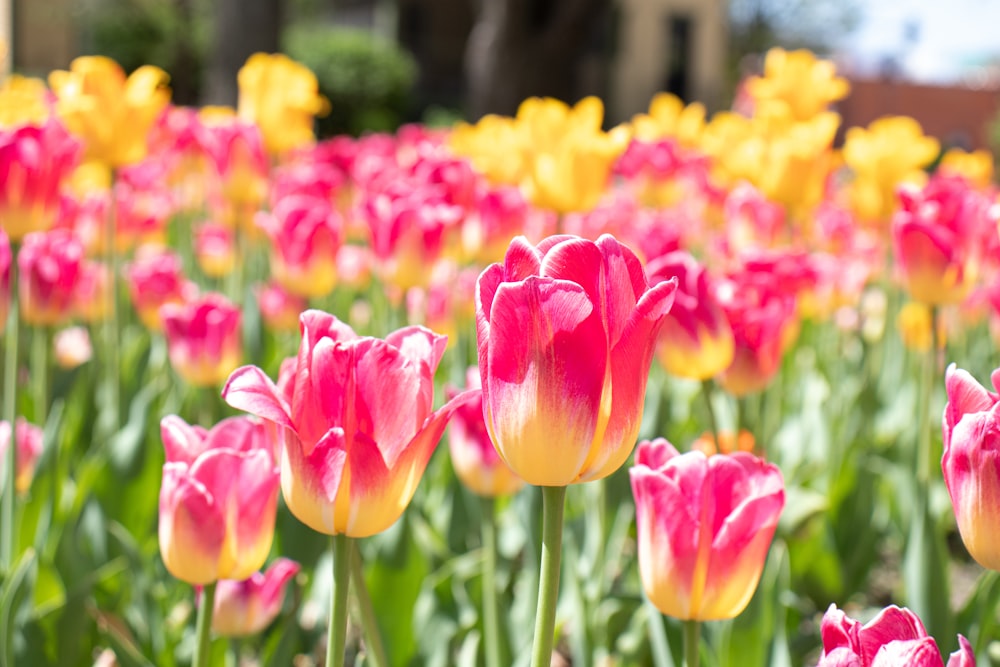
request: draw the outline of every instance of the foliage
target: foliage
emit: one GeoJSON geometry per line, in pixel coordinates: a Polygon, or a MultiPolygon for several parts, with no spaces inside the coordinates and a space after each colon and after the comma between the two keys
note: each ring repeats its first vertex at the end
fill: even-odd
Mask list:
{"type": "Polygon", "coordinates": [[[291,57],[309,67],[318,76],[321,92],[330,100],[331,110],[327,117],[319,119],[317,129],[319,136],[329,136],[340,133],[359,134],[366,130],[383,131],[392,130],[400,124],[408,107],[417,72],[413,58],[396,44],[380,38],[367,30],[300,25],[289,28],[284,34],[283,47],[291,57]]]}

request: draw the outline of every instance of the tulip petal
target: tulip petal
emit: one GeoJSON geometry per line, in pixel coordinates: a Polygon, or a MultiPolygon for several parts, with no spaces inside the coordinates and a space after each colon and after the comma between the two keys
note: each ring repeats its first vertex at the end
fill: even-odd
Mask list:
{"type": "Polygon", "coordinates": [[[940,667],[942,663],[940,654],[933,638],[929,637],[918,639],[905,640],[899,639],[891,640],[880,646],[876,654],[869,664],[873,667],[896,667],[902,665],[909,667],[940,667]]]}
{"type": "Polygon", "coordinates": [[[301,521],[316,531],[326,534],[335,534],[334,503],[341,485],[347,458],[346,445],[343,428],[331,428],[306,456],[303,452],[302,443],[292,431],[286,431],[281,464],[280,480],[283,497],[291,512],[301,521]]]}
{"type": "Polygon", "coordinates": [[[256,366],[244,366],[234,371],[230,376],[222,392],[223,399],[231,406],[288,428],[293,428],[289,407],[272,381],[256,366]]]}
{"type": "Polygon", "coordinates": [[[166,568],[174,577],[192,584],[208,584],[218,579],[218,562],[223,549],[226,535],[226,521],[220,506],[201,482],[189,475],[186,464],[168,463],[164,465],[159,504],[159,524],[158,531],[161,554],[166,568]]]}
{"type": "Polygon", "coordinates": [[[541,262],[541,253],[523,236],[516,236],[511,242],[505,255],[503,266],[503,281],[508,282],[515,282],[523,280],[529,276],[539,274],[541,262]]]}
{"type": "Polygon", "coordinates": [[[948,398],[944,413],[944,434],[945,444],[949,441],[950,432],[965,414],[988,410],[996,401],[984,387],[978,383],[968,371],[958,368],[953,362],[946,371],[946,391],[948,398]]]}
{"type": "Polygon", "coordinates": [[[164,445],[166,462],[181,462],[191,465],[200,454],[208,448],[203,445],[207,431],[201,426],[187,424],[183,419],[176,415],[168,415],[161,420],[161,438],[164,445]]]}
{"type": "Polygon", "coordinates": [[[503,281],[503,267],[498,264],[493,264],[480,274],[476,284],[475,297],[476,325],[478,360],[484,394],[487,390],[487,383],[485,377],[488,367],[488,355],[490,331],[490,315],[494,298],[497,290],[503,281]]]}
{"type": "Polygon", "coordinates": [[[585,291],[578,284],[530,276],[522,282],[501,284],[495,295],[490,318],[491,327],[484,384],[484,411],[493,442],[506,463],[522,478],[535,485],[567,485],[575,480],[585,460],[596,429],[605,381],[606,363],[601,357],[607,348],[603,327],[585,291]]]}
{"type": "Polygon", "coordinates": [[[969,641],[962,635],[958,635],[959,645],[959,649],[951,654],[946,667],[975,667],[976,660],[973,648],[969,641]]]}
{"type": "Polygon", "coordinates": [[[883,610],[871,621],[863,626],[859,633],[860,653],[867,663],[872,661],[882,646],[894,640],[915,640],[927,637],[927,633],[920,619],[910,610],[891,605],[883,610]]]}

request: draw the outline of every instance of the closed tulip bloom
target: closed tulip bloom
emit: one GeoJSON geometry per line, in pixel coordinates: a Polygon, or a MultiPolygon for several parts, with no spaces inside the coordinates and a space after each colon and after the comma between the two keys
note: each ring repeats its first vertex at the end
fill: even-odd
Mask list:
{"type": "Polygon", "coordinates": [[[325,296],[333,290],[337,280],[336,261],[342,238],[342,221],[329,200],[307,195],[292,195],[280,201],[270,215],[262,215],[258,224],[266,231],[272,243],[271,266],[274,281],[293,294],[308,298],[325,296]]]}
{"type": "Polygon", "coordinates": [[[57,365],[64,370],[71,370],[89,361],[93,355],[93,350],[87,327],[73,326],[62,330],[56,333],[53,340],[53,346],[57,365]]]}
{"type": "Polygon", "coordinates": [[[1000,571],[1000,514],[995,510],[1000,504],[1000,369],[994,371],[991,379],[995,392],[990,392],[976,381],[968,372],[951,364],[946,373],[946,387],[948,402],[945,407],[943,419],[943,446],[942,469],[962,539],[970,554],[983,567],[1000,571]]]}
{"type": "Polygon", "coordinates": [[[732,363],[734,354],[734,337],[728,319],[714,295],[707,270],[687,252],[677,251],[653,260],[647,265],[646,272],[652,285],[676,277],[679,282],[673,306],[666,316],[660,332],[657,357],[666,370],[675,376],[698,380],[708,379],[725,370],[732,363]]]}
{"type": "Polygon", "coordinates": [[[293,332],[298,330],[300,314],[309,308],[306,298],[292,294],[278,284],[258,285],[255,289],[255,294],[262,319],[266,327],[277,332],[293,332]]]}
{"type": "Polygon", "coordinates": [[[199,266],[205,275],[214,278],[221,278],[231,273],[237,260],[236,254],[234,232],[230,227],[221,224],[208,222],[201,225],[195,230],[194,246],[195,256],[199,266]]]}
{"type": "Polygon", "coordinates": [[[212,629],[215,634],[227,637],[241,637],[256,634],[265,629],[277,616],[281,610],[288,582],[296,576],[300,569],[299,564],[286,558],[277,558],[265,572],[257,572],[244,581],[222,580],[218,582],[215,594],[212,623],[212,629]]]}
{"type": "Polygon", "coordinates": [[[80,145],[57,120],[50,120],[41,126],[26,125],[10,129],[0,129],[0,226],[14,242],[20,242],[25,235],[34,231],[47,231],[55,225],[60,209],[59,193],[62,182],[71,174],[79,159],[80,145]]]}
{"type": "Polygon", "coordinates": [[[184,277],[181,260],[177,253],[157,251],[149,254],[139,254],[126,272],[131,300],[143,324],[150,330],[159,331],[163,328],[160,312],[161,306],[168,303],[180,303],[194,299],[197,293],[197,286],[184,277]]]}
{"type": "MultiPolygon", "coordinates": [[[[833,603],[822,618],[821,632],[823,641],[823,654],[817,667],[944,667],[939,650],[934,639],[928,635],[919,617],[909,610],[892,605],[884,609],[873,619],[864,625],[848,616],[833,603]]],[[[976,660],[971,646],[964,636],[958,635],[959,650],[951,654],[946,667],[973,667],[976,660]]]]}
{"type": "Polygon", "coordinates": [[[83,258],[83,245],[70,231],[56,230],[47,233],[33,233],[26,236],[17,257],[19,272],[19,290],[21,312],[25,322],[35,326],[51,326],[65,322],[71,317],[75,301],[76,286],[83,258]]]}
{"type": "Polygon", "coordinates": [[[365,537],[385,530],[397,520],[407,506],[452,413],[464,402],[474,399],[476,392],[464,392],[433,412],[433,377],[446,345],[446,339],[422,327],[407,327],[389,334],[385,340],[357,336],[351,328],[325,312],[310,310],[301,315],[302,340],[290,385],[283,392],[257,367],[245,366],[233,373],[222,393],[228,404],[275,423],[284,434],[281,469],[282,495],[293,514],[309,527],[326,534],[365,537]]]}
{"type": "Polygon", "coordinates": [[[181,378],[193,386],[200,387],[215,386],[223,382],[239,364],[242,354],[241,310],[221,294],[210,293],[183,304],[167,304],[161,307],[161,316],[171,364],[181,378]]]}
{"type": "MultiPolygon", "coordinates": [[[[449,425],[449,446],[453,468],[460,481],[475,494],[486,497],[493,497],[513,494],[523,486],[524,482],[514,474],[497,453],[490,438],[483,416],[481,394],[478,400],[468,402],[457,409],[449,425]]],[[[481,385],[479,369],[474,366],[467,371],[467,388],[479,389],[481,385]]]]}
{"type": "MultiPolygon", "coordinates": [[[[16,454],[15,491],[21,496],[28,492],[34,475],[36,464],[43,451],[43,431],[41,427],[32,424],[22,417],[16,419],[16,454]]],[[[10,445],[11,430],[9,421],[0,421],[0,473],[8,461],[7,452],[10,445]]],[[[6,479],[6,475],[0,475],[0,479],[6,479]]]]}
{"type": "Polygon", "coordinates": [[[56,111],[69,130],[84,141],[87,160],[97,160],[115,168],[139,162],[147,153],[147,137],[154,123],[169,103],[170,91],[166,84],[169,78],[164,70],[148,65],[142,66],[127,77],[121,67],[112,59],[102,56],[82,56],[73,60],[69,71],[58,70],[50,73],[49,83],[57,98],[56,111]]]}
{"type": "Polygon", "coordinates": [[[756,589],[785,499],[782,475],[778,467],[746,452],[706,456],[701,450],[681,454],[664,438],[640,443],[630,477],[636,505],[639,568],[644,589],[651,602],[664,614],[683,620],[707,621],[733,618],[743,611],[756,589]]]}
{"type": "Polygon", "coordinates": [[[278,155],[314,142],[313,126],[315,116],[325,114],[330,104],[319,92],[318,79],[307,67],[282,54],[257,53],[250,56],[238,73],[239,98],[238,114],[241,119],[255,123],[260,127],[268,153],[278,155]]]}
{"type": "Polygon", "coordinates": [[[892,225],[893,247],[897,266],[907,290],[914,299],[929,305],[957,304],[968,296],[978,276],[982,250],[988,234],[994,236],[998,212],[990,197],[973,189],[962,177],[934,177],[923,190],[901,189],[899,194],[901,209],[894,215],[892,225]]]}
{"type": "Polygon", "coordinates": [[[222,196],[229,202],[238,206],[243,205],[254,207],[260,206],[267,194],[270,163],[266,153],[260,128],[252,122],[237,118],[234,110],[216,107],[206,107],[201,114],[201,123],[198,133],[198,140],[207,155],[221,186],[222,196]]]}
{"type": "Polygon", "coordinates": [[[476,295],[478,350],[486,424],[500,456],[518,476],[533,485],[558,486],[604,478],[618,469],[633,451],[641,420],[647,377],[660,327],[671,306],[677,282],[671,279],[649,288],[641,264],[632,251],[607,234],[595,242],[571,236],[549,237],[534,248],[523,236],[513,239],[503,263],[493,264],[480,275],[476,295]]]}
{"type": "Polygon", "coordinates": [[[170,415],[161,422],[161,433],[166,453],[159,503],[159,536],[160,552],[167,569],[174,577],[192,584],[208,584],[221,579],[245,579],[261,568],[271,548],[278,497],[278,470],[264,436],[264,428],[245,417],[225,419],[210,430],[188,425],[180,418],[170,415]]]}

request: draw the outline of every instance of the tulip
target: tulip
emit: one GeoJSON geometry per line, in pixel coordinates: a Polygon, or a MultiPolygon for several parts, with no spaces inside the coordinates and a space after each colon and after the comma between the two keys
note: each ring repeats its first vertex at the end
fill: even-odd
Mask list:
{"type": "Polygon", "coordinates": [[[198,139],[208,157],[221,185],[222,194],[226,201],[236,206],[255,208],[261,205],[266,198],[270,165],[264,147],[261,129],[251,122],[237,118],[234,112],[227,113],[215,108],[205,108],[201,114],[201,124],[198,139]]]}
{"type": "Polygon", "coordinates": [[[161,556],[167,569],[174,577],[192,584],[211,584],[220,579],[247,579],[262,566],[271,548],[278,497],[278,471],[263,434],[263,426],[242,417],[227,418],[209,430],[189,425],[172,414],[161,421],[161,432],[166,454],[159,504],[159,539],[161,556]]]}
{"type": "Polygon", "coordinates": [[[55,230],[47,233],[35,232],[25,236],[17,258],[19,271],[19,292],[22,317],[27,324],[38,326],[50,326],[62,323],[71,316],[75,300],[75,292],[83,255],[83,246],[73,234],[64,230],[55,230]]]}
{"type": "Polygon", "coordinates": [[[194,247],[195,256],[199,266],[205,275],[214,278],[221,278],[231,273],[237,261],[235,247],[234,231],[227,226],[215,223],[204,223],[195,230],[194,247]]]}
{"type": "Polygon", "coordinates": [[[88,323],[95,323],[105,320],[111,312],[112,305],[111,300],[112,291],[109,284],[111,275],[107,265],[103,263],[84,260],[81,264],[75,287],[74,303],[76,315],[88,323]]]}
{"type": "Polygon", "coordinates": [[[560,486],[603,478],[617,470],[629,456],[636,441],[642,413],[645,388],[657,334],[672,303],[677,282],[671,279],[649,288],[636,255],[611,236],[602,236],[596,243],[575,237],[560,236],[548,238],[535,248],[522,237],[513,239],[503,263],[490,265],[479,278],[476,294],[477,337],[485,416],[490,435],[502,459],[523,479],[533,485],[560,486]]]}
{"type": "MultiPolygon", "coordinates": [[[[935,640],[928,635],[919,617],[908,609],[892,605],[880,611],[876,617],[864,625],[848,616],[833,603],[822,618],[821,630],[824,651],[817,667],[944,667],[935,640]]],[[[972,667],[975,663],[975,657],[971,646],[964,636],[959,635],[959,650],[951,654],[946,667],[972,667]]]]}
{"type": "Polygon", "coordinates": [[[0,83],[0,127],[13,127],[25,125],[42,125],[50,116],[50,107],[48,99],[49,92],[43,80],[32,77],[27,77],[15,74],[8,74],[0,83]]]}
{"type": "MultiPolygon", "coordinates": [[[[41,427],[31,424],[21,416],[16,421],[16,466],[14,480],[15,491],[20,495],[26,494],[30,487],[34,474],[36,463],[43,450],[43,431],[41,427]]],[[[9,460],[7,450],[10,445],[11,430],[9,421],[0,421],[0,472],[9,460]]],[[[0,479],[7,479],[6,474],[0,474],[0,479]]]]}
{"type": "Polygon", "coordinates": [[[56,112],[71,132],[83,139],[86,152],[85,159],[99,161],[115,168],[139,162],[147,154],[147,137],[152,126],[169,103],[170,92],[166,85],[169,77],[163,70],[150,65],[142,66],[127,77],[121,67],[112,59],[101,56],[82,56],[73,60],[69,71],[56,70],[49,74],[49,83],[57,98],[56,112]]]}
{"type": "Polygon", "coordinates": [[[464,392],[433,412],[433,377],[446,345],[446,339],[422,327],[407,327],[389,334],[385,340],[357,336],[350,327],[322,311],[308,310],[300,318],[302,338],[290,390],[282,393],[258,367],[246,366],[234,371],[223,391],[223,397],[232,406],[277,424],[284,433],[281,473],[282,493],[291,512],[304,523],[320,533],[358,537],[373,535],[393,525],[408,504],[451,415],[461,405],[475,398],[476,392],[464,392]]]}
{"type": "Polygon", "coordinates": [[[337,277],[336,260],[342,237],[342,223],[339,215],[328,200],[306,195],[292,195],[280,201],[270,215],[262,215],[257,222],[267,233],[272,242],[271,267],[274,281],[293,294],[308,298],[325,296],[333,290],[337,277]]]}
{"type": "Polygon", "coordinates": [[[988,391],[967,372],[952,365],[947,369],[945,382],[948,401],[945,407],[943,419],[943,446],[942,467],[944,479],[952,502],[960,534],[969,553],[982,567],[1000,571],[1000,516],[996,511],[1000,498],[1000,369],[994,371],[991,380],[996,393],[988,391]]]}
{"type": "Polygon", "coordinates": [[[787,105],[793,117],[799,120],[807,120],[821,113],[832,103],[845,97],[849,91],[849,85],[846,79],[837,75],[833,61],[817,59],[813,53],[804,49],[789,51],[779,48],[772,48],[766,54],[764,66],[764,76],[751,78],[748,82],[749,91],[757,104],[775,101],[787,105]]]}
{"type": "Polygon", "coordinates": [[[969,294],[976,280],[981,259],[980,254],[988,235],[993,235],[1000,212],[986,195],[973,190],[962,177],[935,177],[921,192],[903,188],[899,193],[901,207],[892,220],[893,247],[896,261],[906,287],[913,298],[929,305],[958,304],[969,294]]]}
{"type": "Polygon", "coordinates": [[[161,307],[160,313],[167,342],[170,361],[174,369],[183,380],[196,387],[205,387],[218,385],[238,366],[242,355],[241,310],[221,294],[210,293],[184,304],[169,303],[161,307]]]}
{"type": "Polygon", "coordinates": [[[20,242],[25,235],[34,231],[48,231],[56,222],[60,207],[59,192],[62,181],[71,174],[79,158],[80,146],[57,120],[50,120],[41,126],[24,125],[8,130],[0,129],[0,226],[13,242],[20,242]]]}
{"type": "MultiPolygon", "coordinates": [[[[477,495],[490,498],[516,493],[525,483],[511,471],[498,455],[489,436],[483,415],[481,394],[478,400],[468,402],[457,409],[451,421],[449,431],[449,448],[455,473],[463,484],[477,495]]],[[[478,367],[471,367],[467,373],[467,387],[471,389],[481,389],[481,381],[478,367]]]]}
{"type": "Polygon", "coordinates": [[[127,270],[127,275],[131,300],[143,324],[152,331],[161,331],[163,326],[160,314],[160,307],[168,303],[180,303],[194,299],[197,293],[197,286],[184,278],[180,257],[172,252],[157,251],[149,254],[139,254],[127,270]]]}
{"type": "Polygon", "coordinates": [[[289,332],[298,331],[299,315],[308,308],[308,303],[305,298],[292,294],[279,285],[275,284],[259,285],[255,291],[258,306],[265,326],[273,331],[282,332],[289,332]]]}
{"type": "Polygon", "coordinates": [[[114,188],[114,214],[115,250],[122,254],[142,244],[163,245],[166,240],[166,224],[175,211],[174,197],[166,185],[166,166],[163,162],[145,161],[120,170],[114,188]]]}
{"type": "Polygon", "coordinates": [[[988,188],[992,182],[994,173],[993,155],[988,149],[979,149],[968,152],[956,147],[945,151],[938,168],[938,173],[954,175],[964,178],[973,186],[977,188],[988,188]]]}
{"type": "Polygon", "coordinates": [[[56,362],[63,370],[71,370],[92,359],[93,351],[91,341],[87,328],[79,326],[64,329],[56,333],[53,342],[56,362]]]}
{"type": "Polygon", "coordinates": [[[268,153],[278,155],[314,142],[313,125],[315,116],[326,114],[330,103],[319,93],[318,79],[307,67],[282,54],[257,53],[250,56],[238,73],[239,96],[238,109],[239,117],[260,127],[268,153]]]}
{"type": "Polygon", "coordinates": [[[682,620],[707,621],[733,618],[743,611],[756,589],[785,499],[782,476],[778,467],[745,452],[707,457],[698,450],[681,455],[665,439],[640,442],[630,477],[636,508],[639,569],[644,589],[651,602],[663,613],[682,620]]]}
{"type": "Polygon", "coordinates": [[[256,572],[248,579],[242,581],[228,580],[220,580],[216,589],[212,621],[212,629],[217,635],[229,637],[239,637],[251,635],[261,632],[273,621],[281,610],[287,584],[300,570],[299,564],[286,558],[278,558],[264,573],[256,572]]]}
{"type": "Polygon", "coordinates": [[[712,291],[707,271],[689,253],[678,251],[650,261],[646,269],[650,283],[654,285],[674,277],[678,279],[679,283],[673,306],[667,315],[659,336],[657,357],[669,373],[681,377],[698,380],[706,380],[727,369],[734,359],[734,336],[728,320],[712,291]]]}
{"type": "Polygon", "coordinates": [[[697,102],[687,105],[678,97],[670,93],[661,92],[654,95],[650,103],[648,113],[633,116],[632,125],[634,136],[641,141],[654,141],[666,138],[675,138],[679,144],[687,148],[696,147],[705,125],[706,110],[703,104],[697,102]]]}

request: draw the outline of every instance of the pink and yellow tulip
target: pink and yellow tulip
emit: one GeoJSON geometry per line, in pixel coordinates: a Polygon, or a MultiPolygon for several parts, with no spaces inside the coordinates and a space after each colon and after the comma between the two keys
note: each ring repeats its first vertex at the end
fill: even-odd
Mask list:
{"type": "Polygon", "coordinates": [[[234,417],[222,421],[209,430],[187,424],[172,414],[162,420],[161,433],[166,453],[159,504],[159,536],[160,552],[167,569],[174,577],[192,584],[209,584],[221,579],[247,579],[262,566],[271,548],[279,487],[278,470],[264,436],[263,426],[245,417],[234,417]]]}
{"type": "Polygon", "coordinates": [[[77,283],[83,259],[83,246],[73,234],[64,230],[55,230],[48,232],[37,232],[26,235],[18,255],[20,308],[24,322],[36,326],[51,326],[63,323],[70,318],[75,304],[77,283]]]}
{"type": "Polygon", "coordinates": [[[298,573],[300,568],[299,564],[286,558],[277,558],[266,571],[253,573],[250,578],[240,581],[226,579],[219,581],[215,593],[212,623],[212,631],[218,635],[228,637],[241,637],[256,634],[264,630],[278,615],[284,600],[286,586],[298,573]]]}
{"type": "MultiPolygon", "coordinates": [[[[34,476],[36,464],[43,451],[43,431],[41,427],[31,424],[24,417],[19,417],[16,421],[16,451],[15,490],[21,496],[28,492],[34,476]]],[[[0,473],[8,460],[7,452],[10,445],[11,432],[10,423],[6,421],[0,421],[0,473]]],[[[0,479],[7,479],[6,475],[0,475],[0,479]]]]}
{"type": "Polygon", "coordinates": [[[603,236],[595,242],[568,236],[547,237],[535,248],[523,236],[513,240],[503,263],[493,264],[480,275],[476,295],[478,349],[486,423],[499,455],[519,477],[536,486],[558,486],[604,478],[618,469],[633,451],[640,424],[647,378],[658,332],[672,303],[678,282],[669,279],[650,288],[636,255],[611,236],[603,236]]]}
{"type": "Polygon", "coordinates": [[[220,294],[210,293],[183,304],[169,303],[161,307],[160,312],[171,364],[180,377],[186,382],[195,387],[215,386],[222,383],[239,364],[242,354],[241,309],[220,294]]]}
{"type": "Polygon", "coordinates": [[[325,296],[332,291],[337,281],[336,258],[343,236],[341,219],[329,200],[307,195],[291,195],[278,202],[272,213],[260,217],[258,223],[266,232],[272,243],[271,265],[274,281],[293,294],[307,298],[325,296]]]}
{"type": "Polygon", "coordinates": [[[407,327],[391,333],[384,339],[357,336],[351,328],[325,312],[310,310],[301,315],[302,340],[290,386],[283,393],[258,367],[244,366],[232,374],[222,393],[228,404],[275,423],[284,434],[281,473],[282,495],[293,514],[309,527],[324,534],[365,537],[385,530],[395,522],[406,508],[452,413],[465,402],[474,399],[475,392],[464,392],[433,412],[433,376],[446,346],[446,339],[422,327],[407,327]]]}
{"type": "Polygon", "coordinates": [[[707,621],[733,618],[743,611],[756,589],[785,499],[783,478],[778,467],[745,452],[707,456],[699,450],[681,454],[665,439],[640,442],[635,465],[629,470],[636,507],[639,569],[644,589],[651,602],[664,614],[683,620],[707,621]]]}

